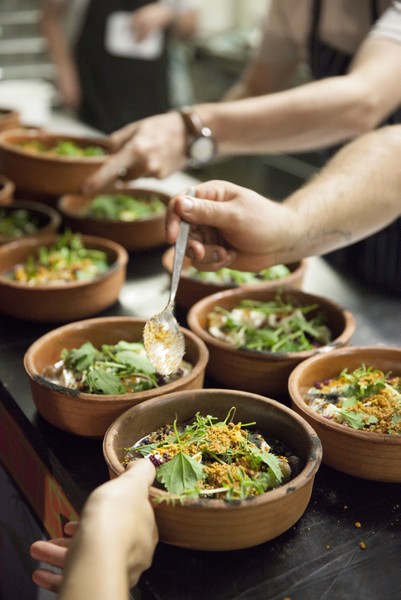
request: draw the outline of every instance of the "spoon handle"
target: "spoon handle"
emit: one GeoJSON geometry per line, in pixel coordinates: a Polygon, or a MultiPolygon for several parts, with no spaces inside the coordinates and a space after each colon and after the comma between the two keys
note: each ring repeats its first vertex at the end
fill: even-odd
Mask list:
{"type": "MultiPolygon", "coordinates": [[[[187,245],[190,228],[190,224],[188,222],[181,220],[179,230],[179,234],[175,246],[174,258],[173,263],[170,294],[168,305],[172,307],[174,302],[180,278],[181,271],[187,245]]],[[[192,187],[188,189],[187,195],[195,196],[194,189],[192,187]]]]}

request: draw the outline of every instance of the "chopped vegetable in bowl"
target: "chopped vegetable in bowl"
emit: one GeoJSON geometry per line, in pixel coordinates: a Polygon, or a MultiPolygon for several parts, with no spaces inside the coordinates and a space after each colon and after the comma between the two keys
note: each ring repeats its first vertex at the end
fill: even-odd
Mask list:
{"type": "Polygon", "coordinates": [[[288,276],[291,272],[289,268],[283,264],[279,264],[263,270],[257,273],[245,272],[227,268],[223,268],[215,272],[207,272],[199,271],[194,267],[189,267],[185,270],[185,274],[189,277],[198,280],[217,285],[228,285],[237,286],[245,284],[252,284],[279,279],[288,276]]]}
{"type": "Polygon", "coordinates": [[[36,233],[39,229],[40,223],[39,219],[34,216],[31,212],[25,209],[19,209],[11,210],[4,208],[0,210],[0,236],[16,238],[36,233]]]}
{"type": "Polygon", "coordinates": [[[70,140],[61,140],[50,147],[40,140],[30,140],[18,144],[21,148],[28,152],[35,154],[42,154],[52,156],[75,157],[84,157],[103,156],[107,154],[107,152],[103,147],[94,145],[82,146],[70,140]]]}
{"type": "Polygon", "coordinates": [[[13,281],[33,286],[40,285],[52,285],[93,279],[105,273],[109,268],[107,254],[101,250],[85,248],[80,235],[66,231],[51,247],[41,246],[37,255],[30,255],[26,261],[15,266],[11,271],[6,274],[7,278],[13,281]]]}
{"type": "Polygon", "coordinates": [[[104,194],[95,197],[91,202],[87,208],[82,211],[82,216],[90,216],[102,219],[129,221],[148,218],[158,214],[164,214],[166,211],[166,205],[155,195],[151,195],[149,199],[138,198],[125,194],[104,194]]]}
{"type": "Polygon", "coordinates": [[[238,348],[261,352],[282,353],[308,351],[328,344],[332,338],[331,332],[325,323],[324,315],[319,313],[317,304],[305,306],[297,306],[289,302],[285,302],[278,294],[274,300],[265,302],[244,299],[230,311],[218,306],[208,314],[208,331],[212,336],[238,348]]]}
{"type": "Polygon", "coordinates": [[[95,394],[117,395],[153,389],[171,382],[189,373],[192,369],[192,365],[183,361],[179,370],[166,378],[158,374],[148,359],[143,344],[139,342],[127,342],[122,340],[115,344],[103,344],[99,350],[91,342],[87,341],[79,347],[70,350],[64,349],[61,354],[61,360],[46,369],[44,376],[54,382],[67,388],[95,394]]]}
{"type": "Polygon", "coordinates": [[[350,373],[345,368],[338,377],[315,383],[314,387],[310,388],[305,395],[305,401],[311,409],[330,420],[355,429],[372,432],[390,434],[401,434],[401,377],[394,376],[390,373],[385,374],[383,371],[362,365],[350,373]]]}
{"type": "Polygon", "coordinates": [[[232,422],[236,408],[231,408],[225,420],[220,422],[216,417],[197,413],[192,423],[181,425],[177,425],[177,420],[148,435],[126,451],[123,462],[124,466],[131,460],[145,455],[156,467],[156,479],[171,495],[168,500],[182,500],[186,498],[212,498],[230,501],[242,500],[263,494],[285,483],[297,474],[300,460],[292,454],[290,450],[277,440],[269,440],[253,429],[254,423],[243,424],[232,422]]]}

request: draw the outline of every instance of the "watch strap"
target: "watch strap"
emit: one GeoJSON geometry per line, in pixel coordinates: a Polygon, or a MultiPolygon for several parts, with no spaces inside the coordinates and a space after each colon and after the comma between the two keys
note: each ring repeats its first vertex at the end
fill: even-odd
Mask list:
{"type": "Polygon", "coordinates": [[[188,135],[194,137],[198,137],[202,135],[203,125],[201,120],[198,114],[193,111],[188,107],[184,107],[178,111],[182,118],[188,135]]]}

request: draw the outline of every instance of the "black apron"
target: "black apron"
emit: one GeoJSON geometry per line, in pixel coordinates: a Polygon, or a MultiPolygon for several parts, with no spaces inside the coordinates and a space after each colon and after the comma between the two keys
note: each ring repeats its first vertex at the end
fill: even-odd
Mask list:
{"type": "MultiPolygon", "coordinates": [[[[401,218],[397,220],[381,231],[357,243],[326,255],[325,258],[333,265],[349,272],[354,276],[374,287],[387,292],[401,295],[401,218]]],[[[319,37],[319,23],[322,0],[315,0],[309,41],[310,65],[313,76],[318,79],[345,74],[353,57],[325,44],[319,37]]],[[[401,106],[381,124],[383,125],[401,123],[401,106]]],[[[370,5],[372,26],[379,16],[375,0],[371,0],[370,5]]],[[[322,152],[322,163],[326,160],[340,148],[336,147],[322,152]]],[[[352,190],[350,190],[350,201],[352,201],[352,190]]]]}
{"type": "Polygon", "coordinates": [[[81,31],[75,49],[75,58],[78,70],[82,92],[82,102],[79,112],[79,116],[83,122],[105,133],[110,133],[131,122],[153,115],[168,111],[167,57],[166,53],[167,33],[164,34],[164,48],[161,57],[154,60],[148,60],[110,55],[105,48],[105,28],[107,17],[117,11],[132,11],[154,1],[152,0],[90,0],[81,31]]]}

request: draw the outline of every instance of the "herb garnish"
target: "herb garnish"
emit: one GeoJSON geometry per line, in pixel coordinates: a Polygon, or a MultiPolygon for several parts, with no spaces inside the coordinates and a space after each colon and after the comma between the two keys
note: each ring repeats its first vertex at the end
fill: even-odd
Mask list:
{"type": "Polygon", "coordinates": [[[66,231],[50,246],[40,246],[37,255],[30,255],[25,262],[17,265],[12,271],[7,274],[8,278],[21,283],[25,283],[32,286],[36,285],[64,283],[94,279],[96,277],[105,273],[109,268],[107,254],[101,250],[86,248],[79,234],[74,234],[70,231],[66,231]]]}
{"type": "Polygon", "coordinates": [[[185,274],[189,277],[208,283],[219,285],[227,285],[238,286],[244,284],[255,284],[276,279],[280,279],[289,275],[291,271],[285,264],[280,264],[265,269],[256,273],[240,271],[228,268],[223,268],[215,272],[207,272],[199,271],[193,267],[189,267],[185,270],[185,274]]]}
{"type": "Polygon", "coordinates": [[[99,350],[89,341],[76,348],[70,350],[64,349],[61,353],[61,361],[49,369],[44,375],[62,385],[69,388],[96,394],[108,394],[115,395],[148,390],[164,385],[188,373],[192,368],[190,364],[183,362],[180,370],[169,377],[163,377],[158,374],[147,358],[143,344],[139,342],[129,342],[122,340],[115,344],[103,344],[99,350]]]}
{"type": "Polygon", "coordinates": [[[157,214],[164,214],[166,211],[166,205],[155,195],[151,195],[149,199],[144,199],[138,198],[125,194],[103,194],[95,197],[83,212],[83,216],[91,216],[102,219],[126,221],[132,221],[149,218],[157,214]]]}
{"type": "Polygon", "coordinates": [[[167,425],[154,432],[126,451],[125,464],[139,455],[149,458],[157,468],[156,479],[170,494],[169,500],[182,501],[186,498],[221,498],[227,500],[240,500],[259,495],[282,484],[291,477],[291,468],[286,456],[274,454],[272,448],[260,434],[250,429],[255,423],[241,424],[231,422],[236,408],[231,408],[225,420],[221,421],[210,415],[203,416],[198,412],[192,423],[178,426],[176,418],[172,425],[167,425]]]}
{"type": "Polygon", "coordinates": [[[355,429],[379,433],[396,434],[401,434],[401,378],[381,371],[370,366],[362,365],[350,373],[346,368],[342,370],[338,377],[321,382],[317,382],[306,394],[305,400],[312,409],[330,419],[355,429]]]}
{"type": "Polygon", "coordinates": [[[306,351],[327,344],[331,341],[331,333],[326,325],[323,313],[318,311],[318,305],[297,306],[288,301],[284,301],[279,293],[274,300],[267,302],[246,299],[239,302],[238,306],[228,310],[217,306],[208,316],[208,329],[211,335],[239,348],[261,352],[284,353],[306,351]]]}

